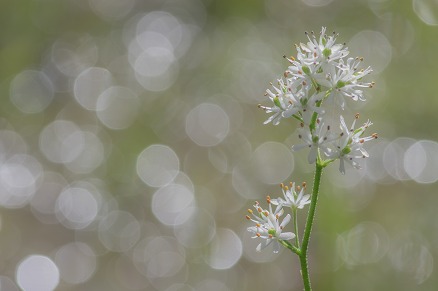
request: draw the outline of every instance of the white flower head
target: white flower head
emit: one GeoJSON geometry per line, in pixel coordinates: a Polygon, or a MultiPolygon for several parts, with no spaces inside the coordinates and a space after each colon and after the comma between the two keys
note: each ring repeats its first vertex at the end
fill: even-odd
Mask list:
{"type": "Polygon", "coordinates": [[[261,251],[269,245],[272,244],[274,253],[278,253],[280,249],[279,240],[291,240],[295,238],[295,234],[291,232],[283,232],[284,227],[291,221],[291,217],[288,213],[281,223],[279,221],[284,212],[280,204],[277,206],[274,212],[272,211],[271,200],[268,195],[267,200],[269,206],[268,210],[261,208],[258,202],[253,205],[256,210],[256,213],[249,209],[247,211],[251,214],[246,216],[247,219],[255,223],[255,225],[247,228],[248,231],[253,234],[253,238],[259,238],[263,240],[257,247],[256,251],[261,251]]]}
{"type": "Polygon", "coordinates": [[[340,116],[341,135],[334,134],[329,124],[338,119],[340,113],[345,107],[347,100],[358,101],[366,101],[364,89],[374,87],[374,82],[363,81],[372,71],[371,67],[362,66],[363,58],[358,57],[354,58],[348,56],[349,52],[345,44],[336,44],[337,34],[330,35],[326,34],[326,28],[322,27],[320,34],[306,33],[309,42],[296,44],[297,56],[285,57],[290,64],[284,73],[284,78],[278,80],[278,85],[265,91],[272,103],[272,107],[259,105],[259,107],[272,114],[264,123],[280,124],[280,120],[292,117],[298,120],[301,126],[298,130],[298,136],[304,143],[292,146],[293,152],[308,147],[309,151],[307,159],[310,164],[317,162],[325,166],[337,159],[340,159],[340,172],[345,173],[345,161],[355,168],[359,168],[358,160],[369,156],[363,146],[364,142],[377,138],[376,134],[366,137],[362,137],[366,128],[371,125],[369,121],[355,130],[355,120],[349,129],[345,124],[344,118],[340,116]]]}
{"type": "Polygon", "coordinates": [[[306,205],[310,203],[310,195],[305,193],[306,187],[306,183],[302,183],[302,187],[298,186],[296,188],[295,183],[291,182],[289,186],[285,186],[282,182],[280,185],[283,193],[284,199],[282,198],[275,199],[271,199],[271,203],[275,205],[280,205],[285,206],[296,209],[302,209],[306,205]]]}

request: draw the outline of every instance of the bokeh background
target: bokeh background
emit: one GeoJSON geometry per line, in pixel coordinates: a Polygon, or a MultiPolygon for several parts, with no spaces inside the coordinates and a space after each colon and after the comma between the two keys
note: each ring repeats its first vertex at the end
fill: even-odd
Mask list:
{"type": "Polygon", "coordinates": [[[306,152],[293,153],[289,147],[297,142],[295,122],[288,120],[277,126],[261,124],[268,116],[255,105],[267,102],[263,95],[270,82],[280,77],[287,66],[282,55],[295,55],[294,44],[306,41],[304,30],[319,32],[322,26],[340,33],[339,42],[346,42],[353,56],[362,56],[374,69],[375,88],[368,90],[367,103],[350,104],[346,114],[361,112],[361,120],[371,119],[374,123],[370,133],[379,132],[379,139],[369,144],[370,157],[360,171],[349,169],[343,177],[333,165],[324,173],[318,211],[310,248],[313,290],[437,290],[438,282],[438,195],[437,69],[438,65],[438,2],[434,0],[397,1],[393,0],[344,1],[336,0],[124,0],[24,0],[1,2],[0,17],[0,290],[185,290],[302,290],[298,259],[291,253],[255,252],[256,241],[249,237],[245,215],[256,199],[263,202],[266,195],[281,196],[278,183],[292,181],[312,183],[312,167],[306,163],[306,152]]]}

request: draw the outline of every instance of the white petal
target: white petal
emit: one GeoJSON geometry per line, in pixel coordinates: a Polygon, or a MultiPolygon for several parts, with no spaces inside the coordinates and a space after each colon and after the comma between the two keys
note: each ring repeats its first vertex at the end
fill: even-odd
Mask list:
{"type": "Polygon", "coordinates": [[[274,241],[272,239],[268,239],[263,241],[257,246],[256,251],[259,252],[264,249],[270,244],[274,241]]]}
{"type": "Polygon", "coordinates": [[[342,158],[340,158],[340,165],[339,170],[341,173],[341,174],[345,175],[345,168],[344,159],[342,158]]]}
{"type": "Polygon", "coordinates": [[[298,151],[306,147],[310,147],[309,146],[308,144],[300,144],[298,145],[293,145],[292,148],[293,151],[298,151]]]}
{"type": "Polygon", "coordinates": [[[274,213],[275,215],[282,216],[284,212],[284,209],[282,208],[282,204],[281,204],[277,205],[277,206],[274,213]]]}
{"type": "Polygon", "coordinates": [[[301,200],[302,201],[307,203],[308,200],[310,202],[309,198],[310,200],[310,194],[307,194],[303,196],[301,200]]]}
{"type": "Polygon", "coordinates": [[[284,204],[285,201],[283,199],[279,198],[277,198],[269,200],[271,201],[271,204],[276,205],[284,204]]]}
{"type": "Polygon", "coordinates": [[[320,76],[315,78],[318,83],[319,84],[325,87],[331,88],[334,85],[331,82],[324,77],[322,76],[320,76]]]}
{"type": "Polygon", "coordinates": [[[291,218],[290,214],[287,214],[286,217],[285,217],[280,225],[281,229],[282,228],[288,224],[290,222],[291,218]]]}
{"type": "Polygon", "coordinates": [[[294,197],[292,193],[293,190],[291,190],[295,188],[295,184],[293,184],[291,188],[292,189],[285,192],[285,196],[288,201],[294,201],[294,197]]]}
{"type": "Polygon", "coordinates": [[[310,151],[308,156],[308,160],[309,164],[313,164],[316,160],[317,156],[317,149],[316,147],[312,147],[310,151]]]}
{"type": "Polygon", "coordinates": [[[289,108],[282,112],[282,117],[284,118],[288,118],[295,114],[299,111],[299,108],[298,108],[294,106],[290,106],[289,108]]]}
{"type": "Polygon", "coordinates": [[[359,149],[363,156],[365,157],[369,157],[369,154],[368,153],[365,149],[361,148],[359,149]]]}
{"type": "Polygon", "coordinates": [[[284,240],[290,240],[295,238],[295,234],[291,232],[288,232],[280,234],[279,239],[284,240]]]}
{"type": "Polygon", "coordinates": [[[349,130],[342,115],[340,117],[340,129],[346,134],[348,134],[349,130]]]}
{"type": "Polygon", "coordinates": [[[247,231],[248,231],[252,233],[257,233],[258,231],[257,227],[253,226],[249,227],[248,226],[247,231]]]}
{"type": "Polygon", "coordinates": [[[276,125],[275,126],[279,124],[281,119],[281,115],[279,113],[278,116],[277,115],[275,119],[274,119],[272,123],[274,124],[272,125],[276,125]]]}

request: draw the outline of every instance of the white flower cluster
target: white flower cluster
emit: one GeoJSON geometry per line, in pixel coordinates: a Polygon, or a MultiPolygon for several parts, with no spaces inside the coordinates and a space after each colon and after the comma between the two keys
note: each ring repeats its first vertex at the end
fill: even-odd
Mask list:
{"type": "Polygon", "coordinates": [[[273,245],[273,252],[278,254],[280,247],[278,242],[295,239],[295,234],[291,232],[283,232],[284,227],[291,221],[291,217],[288,213],[280,224],[280,218],[284,213],[283,207],[290,207],[294,212],[297,209],[302,209],[305,205],[310,203],[310,195],[304,193],[307,184],[303,183],[303,187],[295,187],[295,183],[291,183],[290,188],[282,184],[280,185],[283,192],[284,198],[271,199],[270,196],[267,196],[268,210],[260,208],[260,202],[255,201],[254,208],[256,209],[256,213],[252,210],[248,208],[249,215],[246,216],[247,219],[255,223],[255,226],[248,227],[248,231],[253,234],[253,238],[260,238],[264,240],[257,246],[256,250],[260,251],[272,243],[273,245]],[[272,210],[272,205],[276,205],[275,211],[272,210]]]}
{"type": "Polygon", "coordinates": [[[284,73],[284,78],[279,79],[276,85],[272,85],[272,89],[266,90],[266,96],[274,103],[271,107],[259,105],[259,107],[272,114],[264,123],[272,123],[277,126],[282,119],[293,117],[300,122],[299,137],[305,144],[292,146],[294,151],[306,147],[310,148],[308,163],[324,160],[330,162],[340,159],[340,172],[345,174],[345,160],[355,168],[359,168],[358,159],[368,157],[368,154],[363,147],[364,142],[377,138],[377,134],[373,134],[367,137],[362,137],[365,131],[372,123],[368,121],[360,127],[355,130],[355,124],[358,117],[357,113],[350,129],[346,126],[343,116],[339,113],[339,133],[333,132],[326,116],[327,111],[333,112],[335,110],[344,111],[346,100],[359,101],[365,101],[363,88],[373,88],[374,82],[367,82],[362,79],[373,71],[370,67],[360,68],[363,59],[347,57],[349,52],[345,44],[336,44],[337,34],[327,35],[324,26],[318,38],[314,33],[306,33],[309,40],[307,44],[302,43],[296,45],[297,57],[284,57],[289,61],[290,65],[284,73]]]}

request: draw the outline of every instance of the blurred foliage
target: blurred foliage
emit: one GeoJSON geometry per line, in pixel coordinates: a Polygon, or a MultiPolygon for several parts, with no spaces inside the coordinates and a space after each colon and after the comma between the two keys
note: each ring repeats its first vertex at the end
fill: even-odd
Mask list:
{"type": "Polygon", "coordinates": [[[264,90],[281,75],[287,64],[281,56],[294,54],[294,44],[306,41],[304,31],[319,31],[322,25],[341,34],[338,39],[362,51],[351,50],[350,55],[365,54],[365,63],[374,61],[382,69],[373,75],[376,84],[365,106],[350,109],[361,111],[362,120],[369,118],[380,138],[372,150],[374,157],[366,169],[341,176],[334,165],[324,173],[315,229],[311,242],[311,273],[314,290],[436,290],[438,276],[434,264],[438,251],[438,225],[434,219],[438,200],[435,176],[438,171],[438,133],[435,129],[437,99],[436,88],[438,6],[433,0],[396,1],[392,0],[345,1],[335,0],[270,1],[192,0],[130,0],[119,6],[121,1],[77,0],[25,0],[4,2],[0,11],[0,184],[0,282],[14,290],[26,283],[23,260],[28,256],[38,254],[49,257],[60,271],[58,290],[267,290],[302,290],[297,257],[284,251],[280,255],[255,253],[255,245],[246,232],[245,212],[256,199],[263,201],[266,195],[281,196],[277,183],[265,183],[282,174],[299,183],[312,180],[312,166],[307,165],[304,153],[277,154],[274,150],[297,142],[294,123],[283,122],[277,127],[262,124],[267,117],[256,105],[264,102],[264,90]],[[80,98],[79,88],[93,92],[93,86],[100,86],[99,75],[89,75],[89,83],[75,87],[79,74],[97,66],[112,74],[107,86],[128,88],[135,98],[124,99],[111,91],[103,98],[100,91],[80,98]],[[64,140],[47,140],[54,148],[45,152],[43,131],[48,128],[53,136],[60,119],[73,122],[72,126],[58,129],[65,134],[64,140]],[[77,203],[63,213],[60,198],[65,188],[89,191],[66,197],[77,203]],[[172,176],[167,182],[154,187],[155,172],[172,176]],[[100,109],[86,109],[82,102],[99,97],[100,109]],[[186,187],[187,192],[167,193],[169,183],[186,187]],[[151,155],[145,166],[137,162],[143,151],[151,155]],[[81,146],[81,160],[67,160],[81,146]],[[34,79],[23,79],[24,85],[17,80],[27,70],[34,79]],[[158,154],[145,151],[152,145],[160,145],[158,154]],[[93,214],[93,202],[96,207],[95,217],[84,226],[87,216],[93,214]],[[145,19],[144,29],[135,30],[141,19],[145,19]],[[69,139],[70,134],[84,136],[84,140],[69,139]],[[54,87],[45,86],[41,71],[54,87]],[[204,103],[210,111],[193,110],[204,103]],[[189,127],[188,116],[200,121],[189,127]],[[364,40],[362,32],[371,32],[372,37],[364,40]],[[179,224],[185,215],[191,225],[179,224]],[[77,254],[78,265],[68,264],[77,254]],[[173,215],[176,225],[165,223],[173,215]],[[280,163],[270,165],[267,156],[280,163]],[[89,271],[89,276],[79,274],[81,269],[89,271]],[[73,243],[85,243],[87,251],[77,245],[73,243]],[[107,225],[109,217],[118,221],[107,225]],[[425,16],[436,24],[425,23],[425,16]]]}

